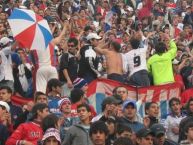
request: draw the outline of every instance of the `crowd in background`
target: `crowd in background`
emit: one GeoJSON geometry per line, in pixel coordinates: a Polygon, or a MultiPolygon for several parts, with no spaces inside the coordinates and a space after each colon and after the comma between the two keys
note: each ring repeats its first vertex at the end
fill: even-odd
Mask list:
{"type": "Polygon", "coordinates": [[[34,145],[38,144],[49,145],[157,145],[173,145],[178,144],[185,145],[189,145],[193,144],[193,28],[193,0],[187,0],[70,0],[0,0],[0,145],[34,145]],[[182,92],[181,98],[175,97],[169,100],[169,106],[170,114],[162,121],[160,117],[160,110],[159,102],[146,102],[144,111],[146,115],[142,118],[139,113],[139,100],[130,100],[132,96],[128,96],[128,90],[123,86],[116,87],[112,92],[113,96],[105,98],[101,104],[97,104],[101,107],[102,112],[96,112],[94,107],[89,102],[87,97],[88,84],[98,78],[104,78],[120,82],[127,85],[131,85],[137,87],[147,87],[153,85],[162,85],[176,82],[180,84],[182,92]],[[28,9],[43,17],[47,21],[54,38],[46,49],[37,48],[36,51],[21,47],[20,43],[14,39],[8,20],[14,8],[24,9],[28,9]],[[10,99],[14,96],[18,96],[34,100],[20,106],[15,105],[10,99]]]}

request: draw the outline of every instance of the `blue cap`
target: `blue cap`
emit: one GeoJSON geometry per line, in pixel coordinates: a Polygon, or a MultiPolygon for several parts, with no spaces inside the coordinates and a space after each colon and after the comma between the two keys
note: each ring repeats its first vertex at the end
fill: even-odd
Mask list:
{"type": "Polygon", "coordinates": [[[124,101],[122,109],[124,112],[125,108],[129,105],[132,105],[136,110],[137,108],[136,101],[132,100],[127,100],[125,101],[124,101]]]}

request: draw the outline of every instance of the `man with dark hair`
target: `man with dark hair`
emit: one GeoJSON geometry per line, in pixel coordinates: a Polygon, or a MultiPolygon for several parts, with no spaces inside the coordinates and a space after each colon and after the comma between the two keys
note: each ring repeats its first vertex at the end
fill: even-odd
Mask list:
{"type": "Polygon", "coordinates": [[[71,126],[67,132],[67,133],[62,144],[63,145],[77,145],[77,142],[80,145],[92,145],[89,135],[90,123],[90,118],[91,114],[89,105],[85,104],[81,104],[77,106],[77,112],[80,119],[80,123],[75,125],[71,126]]]}
{"type": "Polygon", "coordinates": [[[133,37],[130,39],[130,43],[132,47],[132,50],[127,53],[123,55],[124,64],[123,65],[125,72],[129,72],[129,84],[136,86],[149,86],[150,84],[150,82],[148,76],[146,61],[146,52],[148,47],[148,43],[146,39],[143,40],[145,45],[142,47],[140,47],[140,43],[142,40],[142,38],[141,33],[139,36],[137,35],[133,37]]]}
{"type": "Polygon", "coordinates": [[[68,48],[68,52],[63,53],[60,59],[59,71],[59,75],[60,81],[65,82],[65,84],[63,86],[63,91],[62,89],[63,95],[69,95],[70,90],[73,86],[73,81],[77,78],[78,74],[78,59],[77,55],[78,47],[78,40],[75,38],[70,38],[67,43],[68,48]]]}
{"type": "Polygon", "coordinates": [[[186,129],[184,130],[186,135],[186,139],[181,141],[180,144],[181,145],[189,145],[193,144],[193,122],[190,122],[186,124],[184,128],[186,129]]]}
{"type": "Polygon", "coordinates": [[[4,101],[4,102],[8,103],[8,104],[10,107],[10,111],[13,124],[15,123],[15,121],[19,115],[20,114],[22,113],[22,109],[20,107],[13,104],[12,105],[11,99],[12,93],[13,93],[11,88],[7,86],[4,86],[0,87],[0,101],[4,101]]]}
{"type": "Polygon", "coordinates": [[[159,124],[155,124],[153,125],[152,125],[150,129],[153,133],[154,135],[153,139],[154,145],[178,145],[177,143],[171,140],[167,139],[165,134],[166,132],[165,127],[164,129],[163,125],[159,124]]]}
{"type": "Polygon", "coordinates": [[[181,141],[186,139],[186,137],[185,128],[184,128],[187,123],[188,125],[188,123],[193,121],[193,98],[190,98],[190,99],[187,103],[186,107],[187,115],[184,119],[181,120],[179,127],[179,137],[178,142],[182,142],[181,141]]]}
{"type": "Polygon", "coordinates": [[[137,145],[153,145],[153,133],[150,129],[144,128],[143,128],[139,130],[136,134],[137,140],[136,138],[137,145]]]}
{"type": "Polygon", "coordinates": [[[91,139],[93,143],[93,145],[105,145],[106,139],[108,136],[108,129],[106,125],[103,121],[97,121],[92,124],[91,125],[89,133],[91,139]]]}
{"type": "Polygon", "coordinates": [[[169,37],[166,33],[164,39],[165,43],[161,42],[160,43],[156,45],[155,50],[156,48],[156,54],[155,54],[148,59],[148,64],[147,62],[148,70],[151,74],[153,78],[153,84],[156,85],[164,84],[174,82],[174,78],[172,65],[172,61],[175,57],[176,56],[177,48],[175,43],[172,39],[171,41],[169,37]],[[166,51],[167,50],[169,51],[166,51]]]}
{"type": "Polygon", "coordinates": [[[184,113],[183,115],[181,110],[182,106],[180,102],[180,99],[178,98],[173,98],[169,100],[169,105],[171,112],[167,117],[164,123],[164,127],[166,128],[166,132],[167,138],[172,140],[176,142],[178,142],[179,130],[179,126],[180,122],[184,117],[185,119],[185,117],[184,113]]]}
{"type": "Polygon", "coordinates": [[[127,125],[118,123],[116,127],[116,137],[118,138],[123,137],[131,139],[132,135],[132,129],[128,126],[127,125]]]}
{"type": "Polygon", "coordinates": [[[85,79],[85,80],[89,83],[97,78],[97,77],[101,77],[101,75],[98,70],[99,64],[99,59],[94,49],[98,44],[98,40],[102,38],[95,33],[89,33],[86,38],[88,42],[88,44],[87,44],[80,49],[80,54],[79,69],[78,76],[85,79]]]}
{"type": "Polygon", "coordinates": [[[95,49],[97,52],[105,56],[106,57],[107,65],[107,78],[113,80],[121,82],[124,82],[123,76],[122,61],[122,57],[120,53],[120,49],[121,47],[119,43],[115,41],[109,42],[110,46],[108,49],[108,45],[105,43],[104,39],[95,49]]]}
{"type": "Polygon", "coordinates": [[[49,113],[48,106],[46,104],[42,104],[41,103],[34,105],[34,106],[31,111],[32,115],[30,120],[32,121],[25,123],[24,123],[18,126],[18,127],[12,134],[8,139],[6,143],[6,145],[15,144],[21,144],[23,145],[32,144],[36,145],[38,140],[42,140],[41,139],[43,136],[43,132],[41,127],[40,126],[40,125],[42,121],[49,113]]]}
{"type": "Polygon", "coordinates": [[[62,89],[62,84],[63,86],[62,81],[61,83],[58,79],[52,78],[54,79],[49,80],[47,84],[48,94],[48,103],[49,109],[51,113],[55,113],[56,115],[60,115],[60,111],[59,109],[58,102],[62,99],[61,95],[62,89]]]}

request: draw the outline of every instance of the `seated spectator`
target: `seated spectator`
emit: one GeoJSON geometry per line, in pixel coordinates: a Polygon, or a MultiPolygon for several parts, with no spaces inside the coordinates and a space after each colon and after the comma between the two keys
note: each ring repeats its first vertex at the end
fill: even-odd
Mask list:
{"type": "Polygon", "coordinates": [[[4,117],[6,113],[10,111],[10,107],[9,106],[6,102],[0,101],[0,135],[1,133],[0,138],[0,144],[3,145],[4,145],[6,141],[10,134],[10,133],[7,126],[7,122],[4,118],[3,115],[4,117]]]}
{"type": "Polygon", "coordinates": [[[139,130],[136,134],[137,140],[136,138],[137,145],[153,145],[153,133],[150,129],[144,128],[143,128],[139,130]]]}
{"type": "Polygon", "coordinates": [[[132,135],[132,129],[129,127],[127,125],[118,123],[116,126],[116,137],[118,138],[123,137],[131,139],[132,135]]]}
{"type": "Polygon", "coordinates": [[[61,145],[61,141],[59,131],[57,129],[53,128],[49,128],[49,130],[48,128],[43,136],[42,141],[41,139],[42,145],[61,145]]]}
{"type": "Polygon", "coordinates": [[[184,129],[185,128],[184,130],[186,135],[186,139],[181,141],[180,144],[181,145],[191,145],[193,142],[193,122],[189,122],[185,125],[184,129]]]}
{"type": "Polygon", "coordinates": [[[145,126],[141,123],[142,121],[142,119],[137,116],[137,109],[136,102],[134,101],[128,100],[124,102],[123,105],[123,117],[120,117],[119,121],[118,119],[118,123],[121,123],[126,125],[131,128],[134,133],[135,133],[139,130],[145,126]]]}
{"type": "Polygon", "coordinates": [[[109,145],[111,144],[106,144],[106,139],[108,136],[108,129],[106,125],[103,121],[97,121],[92,124],[91,125],[89,133],[89,135],[92,141],[93,145],[109,145]]]}
{"type": "Polygon", "coordinates": [[[147,125],[146,123],[144,124],[146,127],[150,127],[154,124],[159,122],[158,115],[159,117],[159,107],[157,103],[153,102],[149,102],[145,104],[145,112],[147,116],[144,117],[144,120],[147,120],[145,119],[150,120],[147,122],[149,122],[147,125]]]}
{"type": "Polygon", "coordinates": [[[167,116],[166,121],[165,119],[164,127],[166,128],[166,132],[167,138],[172,140],[176,142],[178,142],[179,130],[179,125],[181,121],[185,116],[182,112],[181,109],[182,109],[182,105],[180,104],[180,100],[177,98],[173,98],[169,101],[169,105],[171,112],[171,114],[167,116]]]}
{"type": "Polygon", "coordinates": [[[74,117],[71,112],[71,100],[70,102],[69,98],[63,98],[63,99],[59,101],[59,107],[62,114],[61,114],[60,118],[61,122],[60,131],[61,140],[63,141],[67,132],[70,126],[71,127],[73,125],[78,124],[80,120],[79,119],[78,117],[74,117]]]}
{"type": "Polygon", "coordinates": [[[164,129],[163,125],[159,124],[154,124],[150,127],[152,128],[150,128],[154,135],[153,141],[154,143],[154,145],[178,145],[177,143],[171,140],[167,139],[165,134],[166,132],[165,127],[164,129]]]}

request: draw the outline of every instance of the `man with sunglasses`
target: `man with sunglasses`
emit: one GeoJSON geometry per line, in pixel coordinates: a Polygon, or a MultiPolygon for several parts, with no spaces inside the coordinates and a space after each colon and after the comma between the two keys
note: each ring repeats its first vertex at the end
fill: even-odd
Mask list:
{"type": "Polygon", "coordinates": [[[65,94],[63,93],[62,95],[68,95],[70,90],[73,86],[72,82],[77,78],[78,68],[78,59],[77,55],[78,47],[78,40],[75,38],[70,38],[67,43],[68,48],[68,52],[62,54],[61,58],[60,58],[59,75],[60,81],[65,82],[66,82],[63,87],[63,92],[65,92],[65,94]]]}

